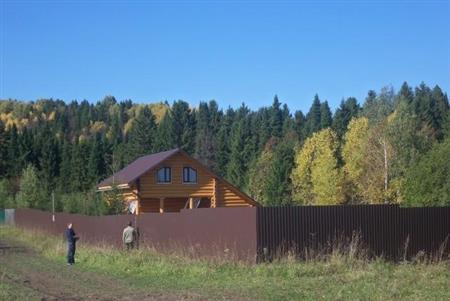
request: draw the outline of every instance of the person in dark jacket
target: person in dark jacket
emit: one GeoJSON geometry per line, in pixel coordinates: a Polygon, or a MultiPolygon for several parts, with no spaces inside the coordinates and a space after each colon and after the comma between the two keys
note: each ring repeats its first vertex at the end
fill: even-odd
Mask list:
{"type": "Polygon", "coordinates": [[[76,240],[77,242],[78,238],[74,232],[72,223],[68,223],[67,225],[67,229],[65,231],[65,235],[67,242],[68,247],[67,258],[67,264],[72,266],[75,262],[76,240]]]}

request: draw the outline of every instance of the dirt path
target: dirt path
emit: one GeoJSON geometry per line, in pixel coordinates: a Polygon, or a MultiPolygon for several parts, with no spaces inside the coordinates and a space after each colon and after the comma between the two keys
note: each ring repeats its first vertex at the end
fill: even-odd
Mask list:
{"type": "MultiPolygon", "coordinates": [[[[21,294],[26,294],[27,298],[38,300],[111,300],[115,301],[120,300],[172,301],[173,300],[184,300],[187,298],[171,295],[153,294],[134,288],[128,286],[119,280],[107,277],[90,272],[84,271],[76,266],[68,266],[55,263],[34,252],[28,248],[15,242],[8,241],[0,238],[0,283],[10,288],[14,291],[19,290],[21,294]]],[[[15,299],[13,295],[10,299],[15,299]]]]}

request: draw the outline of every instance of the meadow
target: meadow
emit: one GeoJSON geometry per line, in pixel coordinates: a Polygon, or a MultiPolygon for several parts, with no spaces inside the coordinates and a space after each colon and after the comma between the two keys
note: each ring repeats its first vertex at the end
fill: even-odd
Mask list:
{"type": "MultiPolygon", "coordinates": [[[[164,254],[152,249],[142,249],[129,252],[100,246],[92,246],[80,244],[77,250],[77,264],[73,267],[80,279],[85,274],[96,275],[89,285],[103,278],[116,281],[121,285],[132,288],[136,292],[150,292],[155,299],[150,300],[450,300],[450,263],[446,261],[433,261],[422,258],[407,262],[392,263],[381,258],[368,260],[361,252],[343,248],[332,253],[313,257],[309,260],[303,261],[296,260],[293,256],[287,256],[269,263],[254,264],[232,261],[217,257],[209,258],[190,258],[186,255],[175,251],[170,254],[164,254]]],[[[52,266],[63,271],[72,268],[65,266],[65,245],[61,238],[4,226],[0,230],[2,243],[18,246],[30,252],[17,251],[0,257],[9,257],[2,264],[0,276],[3,298],[20,299],[30,288],[8,280],[15,277],[20,279],[20,273],[33,273],[33,269],[44,268],[50,275],[53,271],[47,267],[52,266]],[[14,258],[22,256],[27,259],[15,260],[22,263],[20,269],[15,269],[14,258]]],[[[94,289],[102,291],[102,284],[94,289]]]]}

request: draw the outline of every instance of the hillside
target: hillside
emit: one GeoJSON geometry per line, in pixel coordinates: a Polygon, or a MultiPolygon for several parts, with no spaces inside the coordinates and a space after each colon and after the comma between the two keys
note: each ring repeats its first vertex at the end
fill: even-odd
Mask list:
{"type": "Polygon", "coordinates": [[[0,207],[28,207],[50,209],[50,193],[57,193],[57,210],[95,214],[113,212],[117,208],[108,208],[92,190],[96,183],[141,155],[179,147],[196,157],[203,163],[265,205],[373,203],[399,203],[405,205],[442,205],[450,203],[449,176],[450,134],[449,101],[446,93],[437,86],[431,88],[423,83],[414,89],[405,82],[397,93],[389,87],[377,92],[369,91],[363,104],[351,97],[343,101],[333,114],[327,102],[315,96],[309,112],[291,111],[275,97],[272,105],[254,111],[245,106],[223,109],[216,101],[200,102],[196,108],[181,100],[172,103],[136,104],[130,100],[118,101],[111,95],[96,103],[45,99],[34,101],[0,100],[0,207]]]}

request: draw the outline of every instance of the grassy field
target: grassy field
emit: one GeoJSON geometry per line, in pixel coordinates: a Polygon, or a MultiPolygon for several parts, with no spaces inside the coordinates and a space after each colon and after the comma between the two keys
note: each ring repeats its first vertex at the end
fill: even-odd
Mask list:
{"type": "MultiPolygon", "coordinates": [[[[239,262],[229,262],[218,259],[193,259],[172,254],[162,254],[152,250],[136,250],[131,253],[99,247],[80,245],[77,251],[77,264],[73,267],[65,267],[65,244],[59,239],[8,227],[0,227],[0,240],[9,245],[18,246],[30,252],[10,252],[8,256],[0,253],[0,261],[2,269],[0,273],[0,299],[31,299],[43,292],[29,285],[22,285],[20,281],[10,281],[43,269],[51,279],[53,271],[58,274],[55,279],[63,282],[65,273],[76,274],[75,284],[85,289],[85,295],[77,289],[76,296],[82,299],[94,293],[97,300],[109,300],[108,296],[115,300],[133,300],[126,297],[133,296],[150,300],[450,300],[450,262],[429,263],[425,262],[392,263],[379,259],[371,261],[354,256],[350,253],[341,252],[307,262],[286,258],[277,262],[255,265],[239,262]],[[87,283],[78,284],[83,277],[87,283]],[[115,289],[116,294],[110,293],[115,289]]],[[[66,295],[70,301],[71,292],[67,290],[66,295]]],[[[52,292],[53,296],[62,292],[52,292]]]]}

